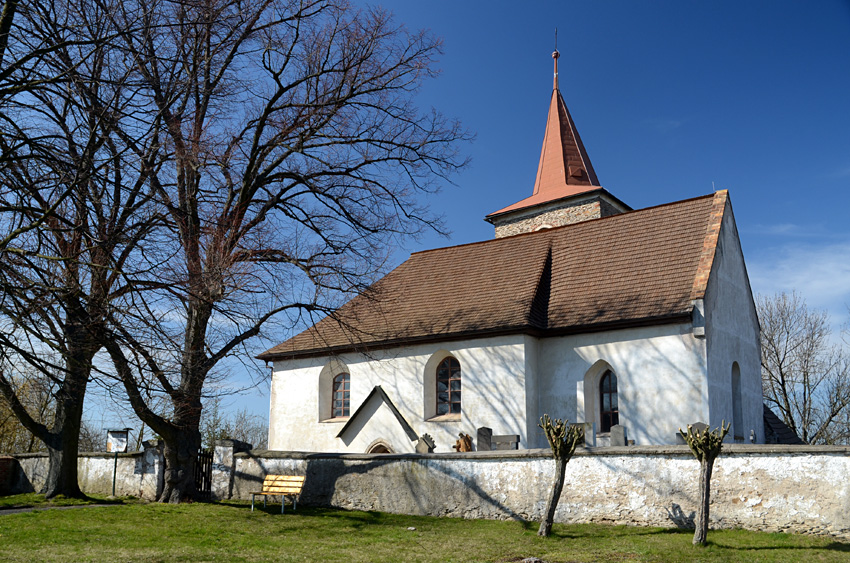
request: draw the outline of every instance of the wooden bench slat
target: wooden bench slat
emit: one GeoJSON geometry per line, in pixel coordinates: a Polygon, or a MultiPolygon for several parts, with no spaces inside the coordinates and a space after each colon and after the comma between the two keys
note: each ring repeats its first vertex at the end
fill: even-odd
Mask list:
{"type": "Polygon", "coordinates": [[[301,487],[270,487],[263,490],[262,492],[266,494],[295,494],[299,493],[302,489],[301,487]]]}
{"type": "Polygon", "coordinates": [[[264,485],[266,484],[279,483],[303,483],[306,477],[302,476],[267,476],[264,481],[264,485]]]}

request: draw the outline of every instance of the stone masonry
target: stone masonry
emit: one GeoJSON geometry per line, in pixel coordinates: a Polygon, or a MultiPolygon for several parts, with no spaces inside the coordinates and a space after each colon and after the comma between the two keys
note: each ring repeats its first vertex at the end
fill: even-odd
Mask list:
{"type": "Polygon", "coordinates": [[[542,206],[536,206],[527,210],[517,211],[502,219],[495,219],[495,239],[535,231],[541,228],[552,227],[557,227],[613,215],[621,212],[612,205],[598,196],[588,199],[575,200],[542,206]]]}

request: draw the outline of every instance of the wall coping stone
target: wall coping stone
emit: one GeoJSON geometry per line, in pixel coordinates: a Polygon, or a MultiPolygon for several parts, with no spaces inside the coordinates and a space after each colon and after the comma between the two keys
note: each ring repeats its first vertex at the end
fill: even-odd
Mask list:
{"type": "MultiPolygon", "coordinates": [[[[36,452],[32,453],[24,453],[2,454],[15,458],[22,459],[46,458],[49,456],[48,452],[36,452]]],[[[86,458],[99,457],[112,459],[116,454],[112,452],[78,452],[78,458],[86,458]]],[[[145,452],[137,451],[127,451],[129,452],[118,453],[118,458],[128,458],[141,456],[145,452]]]]}
{"type": "MultiPolygon", "coordinates": [[[[388,460],[443,459],[496,460],[534,458],[552,459],[551,449],[541,449],[509,450],[474,452],[451,452],[376,454],[259,450],[236,453],[234,457],[245,458],[284,459],[323,459],[368,460],[384,459],[388,460]]],[[[850,447],[846,446],[780,445],[766,444],[724,444],[721,456],[732,455],[786,454],[791,455],[831,455],[850,456],[850,447]]],[[[574,456],[640,456],[655,455],[694,458],[687,445],[671,445],[669,446],[647,446],[581,447],[576,449],[574,456]]]]}

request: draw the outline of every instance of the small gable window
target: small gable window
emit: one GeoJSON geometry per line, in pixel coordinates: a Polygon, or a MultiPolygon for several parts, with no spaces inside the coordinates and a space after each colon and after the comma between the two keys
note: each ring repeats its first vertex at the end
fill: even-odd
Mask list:
{"type": "Polygon", "coordinates": [[[332,389],[332,418],[347,417],[350,415],[350,375],[347,373],[342,373],[334,377],[332,389]]]}
{"type": "Polygon", "coordinates": [[[619,424],[617,381],[616,375],[609,369],[602,376],[599,387],[600,393],[601,432],[610,432],[612,426],[619,424]]]}
{"type": "Polygon", "coordinates": [[[461,414],[461,370],[459,362],[456,358],[449,356],[442,361],[437,367],[436,380],[437,387],[436,412],[437,415],[455,414],[461,414]]]}

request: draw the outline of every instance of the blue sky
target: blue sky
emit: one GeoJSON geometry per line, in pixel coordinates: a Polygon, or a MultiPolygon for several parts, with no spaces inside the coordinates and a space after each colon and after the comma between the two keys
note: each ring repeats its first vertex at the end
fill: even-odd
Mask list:
{"type": "Polygon", "coordinates": [[[836,326],[847,321],[850,302],[850,80],[850,2],[845,0],[799,1],[608,1],[600,2],[398,2],[385,4],[410,28],[427,28],[443,39],[442,75],[422,90],[421,101],[459,119],[478,136],[469,149],[473,163],[451,186],[430,200],[432,209],[444,213],[453,236],[447,240],[431,235],[405,250],[417,250],[492,238],[492,226],[482,220],[485,215],[531,194],[538,161],[552,81],[552,53],[557,25],[561,89],[603,187],[636,209],[729,189],[754,292],[800,291],[811,306],[828,309],[836,326]]]}
{"type": "MultiPolygon", "coordinates": [[[[835,327],[847,321],[850,298],[850,4],[848,0],[793,1],[615,1],[525,2],[437,0],[384,2],[409,29],[429,29],[444,41],[440,78],[427,83],[420,93],[420,104],[460,119],[477,139],[466,148],[473,161],[454,183],[428,200],[433,211],[443,214],[452,233],[449,239],[430,234],[396,252],[397,263],[407,258],[409,252],[493,238],[493,228],[482,217],[532,194],[551,90],[554,31],[557,26],[561,89],[603,187],[636,209],[707,194],[719,188],[729,190],[754,293],[798,290],[811,306],[829,310],[835,327]]],[[[227,401],[230,408],[245,408],[267,417],[269,388],[262,384],[256,391],[227,401]]]]}

